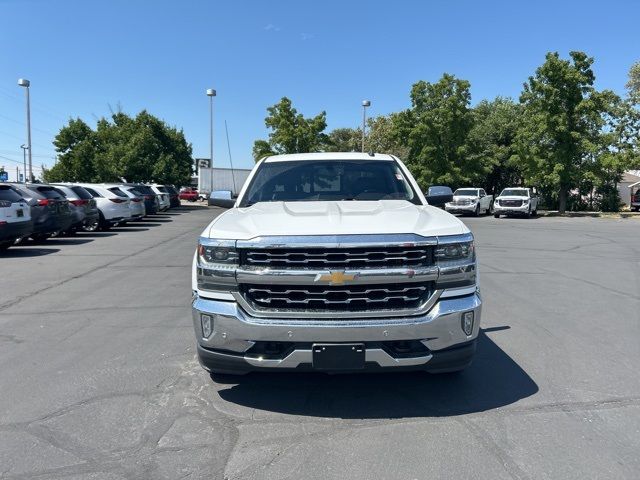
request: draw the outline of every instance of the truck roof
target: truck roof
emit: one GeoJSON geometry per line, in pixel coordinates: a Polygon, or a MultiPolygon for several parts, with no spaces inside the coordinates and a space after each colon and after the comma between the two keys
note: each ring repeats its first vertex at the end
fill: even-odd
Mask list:
{"type": "Polygon", "coordinates": [[[376,153],[372,154],[356,152],[323,152],[321,153],[309,153],[289,154],[269,156],[264,161],[268,163],[274,162],[297,161],[320,161],[335,160],[339,161],[350,160],[382,160],[387,161],[396,159],[392,156],[387,154],[382,154],[376,153]]]}

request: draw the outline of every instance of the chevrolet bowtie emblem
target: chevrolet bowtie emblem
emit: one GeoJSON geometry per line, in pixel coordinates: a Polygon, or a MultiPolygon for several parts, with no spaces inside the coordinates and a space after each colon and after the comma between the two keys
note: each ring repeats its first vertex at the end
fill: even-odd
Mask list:
{"type": "Polygon", "coordinates": [[[327,282],[331,285],[342,285],[346,282],[355,280],[359,274],[346,274],[342,271],[333,271],[328,274],[319,274],[315,277],[314,282],[327,282]]]}

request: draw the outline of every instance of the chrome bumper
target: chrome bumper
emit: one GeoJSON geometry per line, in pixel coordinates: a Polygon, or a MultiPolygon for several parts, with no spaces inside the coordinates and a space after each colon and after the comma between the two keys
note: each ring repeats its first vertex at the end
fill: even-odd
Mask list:
{"type": "Polygon", "coordinates": [[[250,367],[291,369],[311,362],[312,352],[310,348],[296,348],[283,358],[275,359],[264,359],[244,353],[257,342],[295,342],[301,344],[359,342],[383,342],[401,340],[419,340],[428,348],[430,353],[412,357],[394,357],[381,348],[365,348],[365,361],[383,367],[398,367],[427,365],[437,351],[446,349],[475,340],[478,334],[481,314],[481,298],[476,292],[469,295],[452,298],[440,298],[428,312],[418,316],[356,319],[274,319],[251,317],[235,302],[224,301],[195,297],[192,307],[193,322],[200,351],[213,351],[217,357],[231,357],[242,360],[250,367]],[[474,323],[472,333],[468,337],[462,329],[462,313],[474,311],[474,323]],[[202,314],[213,316],[213,332],[208,339],[203,337],[201,318],[202,314]]]}

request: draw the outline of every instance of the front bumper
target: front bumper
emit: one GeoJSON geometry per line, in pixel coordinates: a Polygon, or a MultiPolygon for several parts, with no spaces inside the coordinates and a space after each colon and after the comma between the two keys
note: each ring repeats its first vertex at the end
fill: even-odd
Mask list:
{"type": "Polygon", "coordinates": [[[481,317],[481,297],[476,293],[454,298],[440,298],[428,312],[419,316],[356,319],[268,319],[249,316],[237,303],[196,297],[193,302],[192,312],[200,362],[208,371],[234,373],[246,373],[252,371],[273,369],[279,371],[313,370],[311,346],[315,343],[343,343],[356,342],[365,344],[365,369],[416,369],[437,372],[460,369],[469,364],[473,355],[481,317]],[[290,346],[280,357],[258,355],[251,352],[253,346],[263,342],[276,342],[290,346]],[[424,347],[419,353],[395,355],[383,346],[397,341],[419,341],[424,347]],[[213,316],[213,332],[208,339],[203,338],[201,319],[202,314],[213,316]],[[462,313],[474,311],[474,322],[471,335],[466,335],[462,328],[462,313]]]}
{"type": "Polygon", "coordinates": [[[473,203],[466,205],[462,205],[447,203],[445,206],[445,210],[450,213],[474,213],[477,207],[477,203],[473,203]]]}
{"type": "Polygon", "coordinates": [[[494,204],[494,214],[498,214],[507,215],[511,214],[522,215],[529,213],[530,204],[528,203],[519,207],[511,206],[502,206],[494,204]]]}

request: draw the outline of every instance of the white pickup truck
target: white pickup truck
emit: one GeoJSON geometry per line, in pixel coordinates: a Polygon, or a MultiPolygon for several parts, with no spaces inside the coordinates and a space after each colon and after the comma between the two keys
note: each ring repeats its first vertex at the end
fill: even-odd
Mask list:
{"type": "Polygon", "coordinates": [[[471,363],[479,330],[481,307],[473,235],[459,219],[429,204],[403,162],[391,155],[351,153],[319,153],[272,156],[257,163],[236,200],[227,195],[212,204],[230,208],[219,215],[203,230],[194,256],[192,281],[193,299],[192,311],[199,361],[211,373],[241,374],[257,370],[290,371],[351,371],[401,369],[417,369],[437,373],[459,371],[471,363]]]}
{"type": "Polygon", "coordinates": [[[494,217],[498,218],[502,215],[508,216],[519,215],[523,215],[528,218],[537,215],[538,201],[537,195],[533,189],[521,187],[514,187],[512,188],[505,188],[494,201],[494,217]]]}
{"type": "Polygon", "coordinates": [[[452,201],[445,204],[445,210],[450,213],[471,214],[478,216],[481,214],[491,213],[493,208],[493,195],[487,195],[484,189],[475,187],[468,188],[459,188],[454,192],[452,201]]]}

